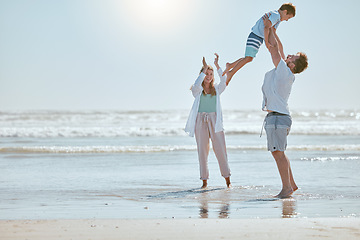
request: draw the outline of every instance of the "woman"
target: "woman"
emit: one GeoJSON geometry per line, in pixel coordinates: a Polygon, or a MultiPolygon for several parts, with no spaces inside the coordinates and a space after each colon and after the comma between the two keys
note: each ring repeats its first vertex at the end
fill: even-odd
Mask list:
{"type": "Polygon", "coordinates": [[[218,74],[221,80],[219,84],[214,84],[213,68],[207,64],[203,57],[203,66],[200,72],[200,74],[191,88],[192,93],[195,98],[185,129],[185,130],[192,138],[195,134],[197,145],[200,169],[200,178],[203,182],[202,188],[207,187],[207,181],[209,177],[208,163],[209,145],[209,138],[211,138],[213,149],[217,158],[222,176],[226,179],[227,187],[230,187],[230,169],[228,163],[223,125],[221,104],[220,103],[220,94],[226,89],[226,76],[222,76],[222,69],[219,67],[218,62],[219,56],[215,53],[216,57],[214,63],[217,68],[218,74]]]}

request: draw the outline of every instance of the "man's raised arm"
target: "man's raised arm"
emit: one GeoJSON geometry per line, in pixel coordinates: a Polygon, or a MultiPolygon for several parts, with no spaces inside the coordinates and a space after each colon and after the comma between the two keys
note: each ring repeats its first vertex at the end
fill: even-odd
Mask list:
{"type": "MultiPolygon", "coordinates": [[[[268,37],[269,47],[269,49],[268,47],[270,53],[275,67],[277,67],[281,59],[281,54],[280,56],[279,47],[276,38],[274,34],[274,30],[271,26],[271,23],[267,16],[264,16],[263,19],[265,28],[267,28],[269,33],[268,37]]],[[[266,31],[265,31],[263,32],[268,32],[266,31]]]]}

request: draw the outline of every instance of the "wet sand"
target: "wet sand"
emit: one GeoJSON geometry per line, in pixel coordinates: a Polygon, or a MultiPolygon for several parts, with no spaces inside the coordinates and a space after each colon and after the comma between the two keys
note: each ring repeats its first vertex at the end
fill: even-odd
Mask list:
{"type": "Polygon", "coordinates": [[[344,239],[351,240],[360,239],[360,218],[297,218],[293,219],[158,219],[136,220],[114,219],[110,220],[100,219],[68,220],[0,220],[0,239],[13,240],[22,240],[27,239],[38,240],[61,239],[91,239],[95,240],[126,239],[145,240],[154,239],[234,239],[302,239],[344,239]]]}

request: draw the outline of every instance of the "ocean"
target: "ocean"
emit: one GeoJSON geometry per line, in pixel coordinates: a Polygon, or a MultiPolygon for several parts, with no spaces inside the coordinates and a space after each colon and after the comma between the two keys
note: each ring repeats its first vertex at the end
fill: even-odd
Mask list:
{"type": "Polygon", "coordinates": [[[225,218],[360,217],[360,110],[342,110],[292,111],[293,124],[288,140],[288,148],[286,153],[290,160],[295,180],[299,188],[291,198],[279,200],[273,197],[281,190],[281,182],[275,162],[266,147],[266,135],[259,137],[266,113],[258,110],[224,110],[223,115],[229,162],[232,174],[232,188],[227,189],[224,180],[221,176],[214,153],[210,149],[209,160],[210,177],[207,189],[201,189],[195,139],[187,136],[183,130],[190,110],[161,111],[0,111],[0,219],[72,219],[95,218],[145,219],[154,218],[225,218]]]}

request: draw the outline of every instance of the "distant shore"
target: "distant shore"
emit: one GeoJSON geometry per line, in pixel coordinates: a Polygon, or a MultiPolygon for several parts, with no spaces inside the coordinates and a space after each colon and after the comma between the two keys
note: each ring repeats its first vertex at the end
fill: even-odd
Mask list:
{"type": "Polygon", "coordinates": [[[287,239],[339,239],[354,240],[360,238],[360,218],[295,218],[293,219],[179,219],[163,219],[139,220],[111,219],[113,220],[99,219],[69,220],[0,220],[0,239],[4,240],[33,239],[31,240],[72,239],[90,239],[94,240],[129,239],[139,240],[160,239],[209,239],[287,239]]]}

